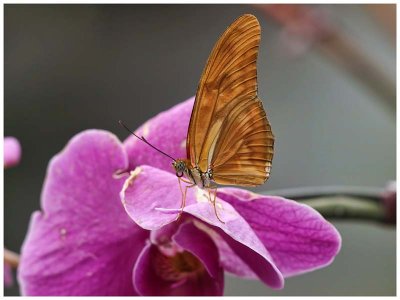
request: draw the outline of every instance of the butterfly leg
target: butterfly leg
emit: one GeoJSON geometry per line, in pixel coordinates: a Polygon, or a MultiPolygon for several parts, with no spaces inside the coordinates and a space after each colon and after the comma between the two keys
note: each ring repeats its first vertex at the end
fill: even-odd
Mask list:
{"type": "Polygon", "coordinates": [[[215,214],[217,218],[221,223],[225,224],[225,222],[221,220],[219,216],[218,215],[217,211],[216,202],[217,188],[215,188],[214,190],[213,188],[214,196],[213,194],[213,199],[211,199],[211,189],[208,189],[209,199],[210,201],[213,205],[215,214]]]}
{"type": "Polygon", "coordinates": [[[183,178],[178,178],[178,180],[183,181],[183,182],[188,184],[190,185],[194,184],[188,180],[187,180],[183,178]]]}
{"type": "Polygon", "coordinates": [[[180,178],[178,178],[179,185],[182,196],[180,212],[179,212],[177,217],[176,220],[178,220],[182,214],[186,203],[186,199],[187,189],[192,187],[196,185],[184,180],[180,178]],[[182,181],[186,183],[190,183],[190,185],[185,186],[184,192],[182,189],[181,182],[182,181]]]}

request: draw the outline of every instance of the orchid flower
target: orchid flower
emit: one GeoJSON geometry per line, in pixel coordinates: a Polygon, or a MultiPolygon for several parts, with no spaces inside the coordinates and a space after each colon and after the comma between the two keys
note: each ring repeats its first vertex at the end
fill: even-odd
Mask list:
{"type": "MultiPolygon", "coordinates": [[[[100,130],[87,130],[74,137],[62,151],[51,160],[47,171],[41,198],[41,210],[32,214],[29,230],[23,245],[18,277],[23,295],[223,295],[225,272],[241,277],[261,280],[269,287],[277,289],[283,288],[285,278],[314,270],[330,264],[340,249],[341,238],[336,229],[317,212],[308,206],[280,197],[258,195],[238,188],[218,188],[217,208],[223,223],[216,218],[212,207],[201,189],[195,187],[188,189],[186,203],[182,216],[176,221],[182,196],[170,160],[131,136],[123,144],[111,133],[100,130]],[[130,171],[127,176],[120,176],[126,170],[130,171]]],[[[185,156],[185,140],[193,102],[192,98],[147,121],[136,133],[157,147],[177,158],[185,156]]]]}

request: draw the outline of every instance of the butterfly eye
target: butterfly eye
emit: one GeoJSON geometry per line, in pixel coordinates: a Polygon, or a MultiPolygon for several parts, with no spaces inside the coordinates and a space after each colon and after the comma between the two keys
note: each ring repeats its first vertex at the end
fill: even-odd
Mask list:
{"type": "Polygon", "coordinates": [[[176,172],[176,176],[179,178],[183,177],[183,172],[176,172]]]}

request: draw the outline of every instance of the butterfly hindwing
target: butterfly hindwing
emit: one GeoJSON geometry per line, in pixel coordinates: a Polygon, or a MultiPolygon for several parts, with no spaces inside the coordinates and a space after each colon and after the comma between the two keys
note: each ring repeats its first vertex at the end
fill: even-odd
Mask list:
{"type": "Polygon", "coordinates": [[[210,161],[210,165],[213,171],[214,180],[220,184],[248,186],[254,186],[262,184],[268,179],[271,167],[273,154],[274,138],[261,101],[257,98],[245,98],[240,104],[237,109],[231,110],[225,120],[220,133],[210,161]]]}

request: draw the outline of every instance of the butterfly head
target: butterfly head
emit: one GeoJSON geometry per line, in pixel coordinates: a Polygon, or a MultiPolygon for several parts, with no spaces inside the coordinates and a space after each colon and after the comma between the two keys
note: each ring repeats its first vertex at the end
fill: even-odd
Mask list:
{"type": "Polygon", "coordinates": [[[176,176],[178,177],[182,177],[186,171],[187,170],[187,166],[185,161],[183,160],[177,159],[173,161],[172,164],[176,172],[176,176]]]}

